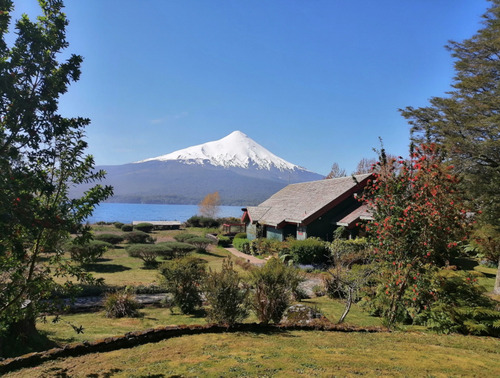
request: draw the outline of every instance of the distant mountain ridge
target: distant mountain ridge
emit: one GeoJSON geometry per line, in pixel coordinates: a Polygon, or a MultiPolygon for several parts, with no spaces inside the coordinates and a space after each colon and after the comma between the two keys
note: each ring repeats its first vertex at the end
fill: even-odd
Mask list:
{"type": "MultiPolygon", "coordinates": [[[[107,173],[106,178],[102,183],[114,186],[114,196],[106,202],[135,203],[197,204],[209,193],[218,191],[223,205],[257,205],[279,190],[291,183],[319,180],[325,177],[288,162],[272,153],[240,131],[235,131],[222,139],[176,151],[168,154],[124,165],[97,166],[96,169],[104,169],[107,173]]],[[[77,196],[82,194],[86,187],[82,186],[75,189],[71,195],[77,196]]]]}

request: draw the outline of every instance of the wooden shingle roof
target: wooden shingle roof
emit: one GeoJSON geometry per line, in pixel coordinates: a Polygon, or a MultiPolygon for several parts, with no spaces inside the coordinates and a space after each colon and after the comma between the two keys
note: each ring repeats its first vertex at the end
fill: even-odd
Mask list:
{"type": "Polygon", "coordinates": [[[364,187],[371,174],[359,175],[339,178],[294,184],[289,185],[276,193],[258,206],[254,207],[248,207],[247,211],[251,221],[277,227],[285,223],[307,224],[334,207],[339,203],[364,187]]]}

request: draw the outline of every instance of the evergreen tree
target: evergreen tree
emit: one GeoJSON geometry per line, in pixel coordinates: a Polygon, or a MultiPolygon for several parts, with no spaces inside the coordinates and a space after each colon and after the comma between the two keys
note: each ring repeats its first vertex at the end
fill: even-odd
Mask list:
{"type": "MultiPolygon", "coordinates": [[[[450,42],[447,47],[455,59],[455,74],[451,90],[446,97],[432,97],[429,106],[420,108],[408,107],[401,111],[402,115],[407,118],[412,126],[412,139],[418,142],[435,142],[444,147],[457,172],[464,176],[464,187],[482,213],[479,219],[479,225],[493,226],[496,231],[493,237],[500,240],[500,164],[500,0],[490,0],[493,4],[483,17],[483,27],[473,37],[462,42],[450,42]]],[[[500,294],[500,278],[495,289],[500,294]]]]}
{"type": "Polygon", "coordinates": [[[61,287],[54,282],[54,277],[68,275],[83,279],[90,279],[81,268],[62,259],[62,244],[71,233],[78,234],[77,241],[84,243],[90,239],[89,229],[81,224],[92,213],[94,206],[111,194],[111,188],[97,185],[79,199],[68,198],[69,186],[100,179],[104,172],[92,172],[94,163],[92,157],[85,155],[84,129],[90,122],[84,118],[66,118],[58,114],[58,98],[67,91],[68,84],[79,79],[82,57],[73,54],[63,63],[58,61],[58,55],[69,46],[65,36],[65,29],[68,23],[62,10],[63,4],[61,0],[39,0],[42,15],[35,21],[31,21],[26,14],[15,24],[16,39],[10,47],[6,40],[11,20],[10,13],[13,9],[13,2],[9,0],[0,0],[0,9],[0,239],[0,338],[33,332],[35,318],[50,303],[42,300],[49,297],[52,291],[61,287]]]}

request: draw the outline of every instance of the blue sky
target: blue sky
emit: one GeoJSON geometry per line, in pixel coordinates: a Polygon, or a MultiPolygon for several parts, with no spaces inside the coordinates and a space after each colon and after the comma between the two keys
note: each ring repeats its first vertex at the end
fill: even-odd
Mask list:
{"type": "MultiPolygon", "coordinates": [[[[223,137],[235,130],[240,130],[280,157],[318,173],[327,174],[334,161],[351,173],[362,157],[373,157],[381,136],[389,153],[407,155],[410,128],[397,110],[406,106],[425,106],[430,97],[443,95],[449,88],[453,74],[453,60],[444,47],[448,40],[460,41],[473,35],[480,26],[480,17],[490,4],[485,0],[274,0],[270,1],[230,0],[66,0],[66,13],[70,22],[68,29],[69,52],[83,55],[82,77],[61,100],[60,108],[63,115],[90,117],[92,122],[87,131],[89,150],[98,165],[122,164],[160,155],[223,137]]],[[[16,13],[25,12],[32,16],[38,13],[36,0],[16,0],[16,13]]]]}

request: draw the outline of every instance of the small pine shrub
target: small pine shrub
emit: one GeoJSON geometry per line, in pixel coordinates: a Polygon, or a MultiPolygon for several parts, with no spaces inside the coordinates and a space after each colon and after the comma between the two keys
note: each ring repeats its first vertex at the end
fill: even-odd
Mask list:
{"type": "Polygon", "coordinates": [[[121,229],[124,224],[121,222],[114,222],[113,224],[115,228],[120,229],[121,229]]]}
{"type": "Polygon", "coordinates": [[[112,234],[96,234],[98,235],[94,235],[94,239],[97,240],[103,241],[111,244],[114,245],[118,244],[124,241],[124,237],[120,235],[112,234]]]}
{"type": "Polygon", "coordinates": [[[199,236],[191,233],[183,232],[182,233],[176,234],[174,237],[175,240],[179,242],[187,242],[187,240],[196,237],[198,237],[199,236]]]}
{"type": "Polygon", "coordinates": [[[82,245],[70,243],[66,245],[65,250],[70,253],[72,259],[77,262],[81,264],[89,264],[94,262],[98,260],[104,253],[112,245],[103,241],[93,240],[88,243],[82,245]]]}
{"type": "Polygon", "coordinates": [[[130,257],[139,258],[143,260],[143,264],[144,268],[149,269],[156,268],[158,264],[157,259],[159,255],[157,246],[152,244],[132,244],[127,247],[127,251],[130,257]]]}
{"type": "Polygon", "coordinates": [[[193,245],[187,243],[170,241],[168,242],[162,242],[155,245],[159,248],[162,248],[158,252],[160,256],[167,260],[174,258],[179,258],[184,257],[188,254],[192,252],[196,249],[193,245]]]}
{"type": "Polygon", "coordinates": [[[188,243],[195,247],[196,247],[197,251],[200,252],[206,252],[209,245],[213,244],[213,240],[205,237],[201,237],[199,236],[197,237],[191,238],[186,241],[186,243],[188,243]]]}
{"type": "Polygon", "coordinates": [[[145,223],[140,223],[136,225],[133,226],[133,229],[139,231],[146,232],[144,233],[149,233],[153,231],[154,227],[154,225],[153,224],[144,222],[145,223]]]}
{"type": "Polygon", "coordinates": [[[104,301],[105,316],[109,318],[136,317],[138,317],[140,314],[138,310],[139,306],[133,295],[125,290],[121,292],[108,293],[105,298],[104,301]]]}
{"type": "Polygon", "coordinates": [[[125,240],[129,243],[132,244],[137,244],[139,243],[144,244],[152,244],[156,241],[153,237],[146,233],[141,231],[133,231],[124,235],[125,240]]]}
{"type": "Polygon", "coordinates": [[[129,232],[133,231],[133,226],[130,224],[125,224],[121,226],[121,230],[124,232],[129,232]]]}

